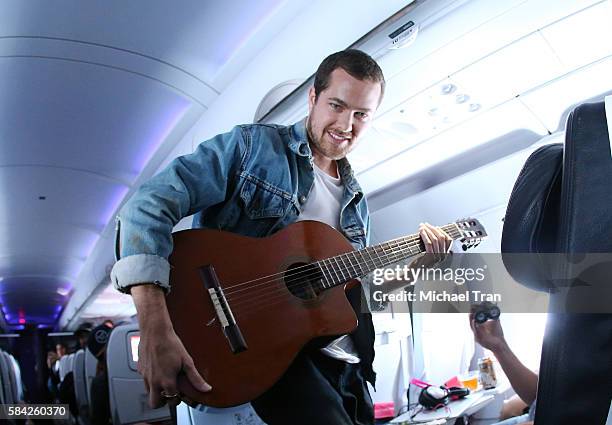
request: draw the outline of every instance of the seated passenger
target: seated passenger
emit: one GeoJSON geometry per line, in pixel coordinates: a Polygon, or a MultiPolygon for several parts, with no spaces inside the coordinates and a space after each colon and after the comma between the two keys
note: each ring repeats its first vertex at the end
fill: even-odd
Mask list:
{"type": "Polygon", "coordinates": [[[59,375],[56,365],[58,358],[56,351],[48,351],[47,356],[47,364],[49,376],[47,382],[47,387],[51,396],[52,400],[56,400],[58,397],[58,387],[60,382],[59,375]]]}
{"type": "Polygon", "coordinates": [[[108,377],[106,367],[106,349],[108,341],[112,328],[105,324],[103,324],[91,330],[87,343],[87,348],[94,356],[98,361],[96,371],[96,375],[91,382],[90,395],[91,393],[90,410],[90,416],[92,425],[108,425],[111,418],[108,377]]]}
{"type": "Polygon", "coordinates": [[[81,324],[75,332],[75,337],[77,338],[78,344],[78,349],[86,349],[88,338],[91,331],[91,324],[87,322],[81,324]]]}
{"type": "Polygon", "coordinates": [[[475,341],[485,348],[493,352],[503,370],[507,376],[513,389],[524,403],[529,406],[529,412],[520,416],[512,418],[499,422],[494,425],[533,425],[533,421],[535,412],[535,402],[537,393],[538,375],[526,367],[516,356],[510,348],[505,339],[502,327],[499,320],[488,320],[483,323],[476,322],[472,312],[469,317],[470,321],[470,325],[475,337],[475,341]]]}

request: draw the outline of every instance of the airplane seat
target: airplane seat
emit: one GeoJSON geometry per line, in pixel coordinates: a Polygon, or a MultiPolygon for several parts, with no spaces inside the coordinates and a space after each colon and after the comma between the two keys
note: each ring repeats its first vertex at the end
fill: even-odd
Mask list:
{"type": "Polygon", "coordinates": [[[85,384],[87,405],[90,406],[91,404],[91,384],[93,379],[96,375],[97,365],[98,360],[95,357],[87,348],[84,352],[84,364],[85,384]]]}
{"type": "Polygon", "coordinates": [[[59,377],[61,383],[67,374],[73,370],[75,353],[71,353],[63,356],[59,359],[59,377]]]}
{"type": "Polygon", "coordinates": [[[13,395],[13,389],[12,391],[10,372],[9,366],[8,359],[5,352],[1,350],[0,355],[0,372],[2,376],[2,387],[4,398],[4,402],[7,404],[14,404],[15,402],[13,395]]]}
{"type": "Polygon", "coordinates": [[[182,402],[177,408],[177,425],[234,425],[238,424],[259,425],[266,425],[256,413],[249,403],[229,408],[217,408],[201,405],[192,408],[182,402]]]}
{"type": "Polygon", "coordinates": [[[9,375],[11,392],[11,396],[13,400],[13,403],[18,403],[19,401],[18,387],[16,375],[16,371],[12,360],[11,355],[4,351],[3,356],[4,354],[6,364],[9,371],[9,375]]]}
{"type": "Polygon", "coordinates": [[[612,179],[611,139],[606,120],[612,123],[612,99],[608,99],[608,118],[604,102],[579,105],[567,118],[565,146],[544,147],[534,153],[526,162],[514,187],[506,216],[502,238],[503,261],[510,274],[520,283],[549,293],[549,314],[542,350],[536,408],[535,424],[549,424],[604,423],[608,415],[612,396],[612,364],[609,360],[612,349],[612,284],[609,280],[612,268],[610,230],[612,226],[612,193],[609,183],[612,179]],[[516,261],[516,253],[531,254],[519,256],[522,261],[516,261]]]}
{"type": "Polygon", "coordinates": [[[19,364],[15,358],[15,357],[9,354],[9,358],[11,361],[15,372],[16,384],[16,398],[17,402],[24,401],[23,385],[21,371],[19,364]]]}
{"type": "Polygon", "coordinates": [[[2,372],[2,363],[0,360],[0,404],[7,404],[8,402],[9,401],[5,401],[4,389],[4,385],[5,379],[2,372]]]}
{"type": "MultiPolygon", "coordinates": [[[[168,408],[152,409],[148,408],[148,396],[141,375],[137,372],[139,329],[137,324],[128,324],[115,327],[110,335],[107,350],[107,365],[109,380],[111,415],[114,424],[129,424],[137,422],[153,422],[170,420],[171,416],[168,408]]],[[[246,404],[226,409],[213,408],[201,405],[193,408],[181,403],[177,408],[177,425],[232,425],[236,424],[265,425],[257,415],[250,404],[246,404]]]]}
{"type": "Polygon", "coordinates": [[[115,326],[109,337],[107,349],[107,367],[109,383],[109,390],[112,424],[130,424],[140,422],[154,422],[166,420],[170,420],[170,412],[167,406],[157,409],[151,409],[148,405],[148,395],[145,388],[143,378],[137,371],[139,331],[138,326],[133,324],[115,326]]]}
{"type": "Polygon", "coordinates": [[[85,350],[80,349],[75,353],[73,371],[75,396],[79,415],[78,414],[80,423],[88,422],[89,412],[88,414],[89,406],[87,396],[86,384],[87,384],[85,372],[85,350]]]}

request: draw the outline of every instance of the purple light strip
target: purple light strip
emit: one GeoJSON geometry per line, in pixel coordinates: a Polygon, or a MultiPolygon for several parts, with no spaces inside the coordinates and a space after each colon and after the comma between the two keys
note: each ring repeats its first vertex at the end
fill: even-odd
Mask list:
{"type": "Polygon", "coordinates": [[[151,140],[153,141],[143,153],[141,159],[135,162],[135,168],[139,175],[149,162],[155,153],[170,134],[182,118],[188,109],[191,103],[181,99],[167,114],[165,119],[159,119],[156,127],[152,131],[151,140]]]}

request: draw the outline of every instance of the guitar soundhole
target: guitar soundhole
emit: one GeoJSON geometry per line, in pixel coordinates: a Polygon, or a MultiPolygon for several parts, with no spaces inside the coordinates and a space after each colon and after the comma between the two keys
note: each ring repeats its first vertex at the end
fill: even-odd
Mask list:
{"type": "Polygon", "coordinates": [[[322,290],[322,281],[323,277],[319,268],[315,266],[304,263],[294,263],[289,267],[285,273],[284,278],[285,283],[289,291],[295,296],[305,300],[315,299],[322,290]]]}

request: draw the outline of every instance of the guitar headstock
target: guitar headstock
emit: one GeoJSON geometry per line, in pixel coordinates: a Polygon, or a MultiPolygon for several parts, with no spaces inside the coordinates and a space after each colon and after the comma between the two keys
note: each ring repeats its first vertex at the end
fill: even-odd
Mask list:
{"type": "Polygon", "coordinates": [[[455,223],[462,237],[458,238],[461,243],[464,251],[478,246],[483,239],[487,237],[487,233],[483,225],[475,218],[465,218],[455,221],[455,223]]]}

